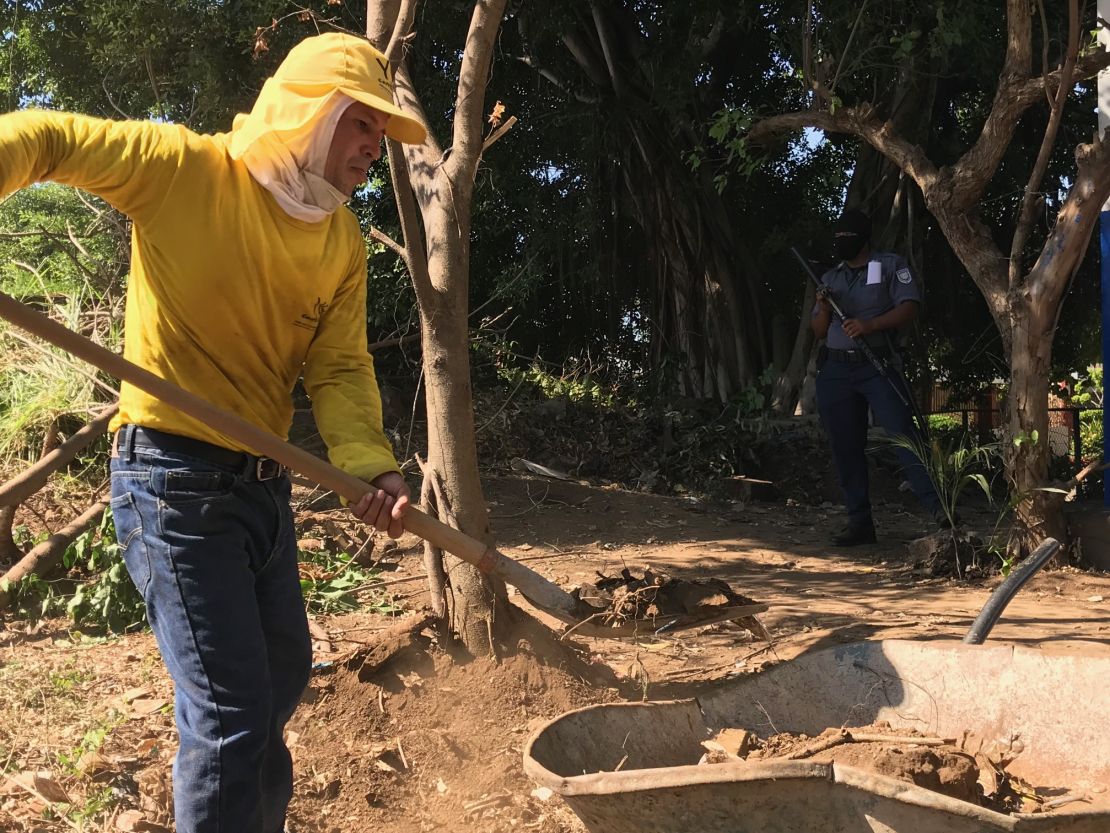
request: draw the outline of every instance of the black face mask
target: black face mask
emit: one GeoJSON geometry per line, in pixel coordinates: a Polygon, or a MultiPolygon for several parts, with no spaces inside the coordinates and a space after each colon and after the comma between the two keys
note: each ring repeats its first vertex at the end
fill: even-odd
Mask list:
{"type": "Polygon", "coordinates": [[[833,242],[834,251],[837,257],[845,261],[850,260],[859,254],[864,248],[866,241],[862,236],[853,234],[837,235],[833,242]]]}

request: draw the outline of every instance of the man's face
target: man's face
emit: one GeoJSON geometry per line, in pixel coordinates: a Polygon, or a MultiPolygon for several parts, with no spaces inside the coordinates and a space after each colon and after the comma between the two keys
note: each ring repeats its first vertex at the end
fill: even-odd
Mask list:
{"type": "Polygon", "coordinates": [[[331,185],[348,197],[352,194],[356,187],[367,180],[368,170],[381,156],[381,146],[388,115],[359,102],[353,102],[338,120],[325,165],[324,176],[331,185]]]}

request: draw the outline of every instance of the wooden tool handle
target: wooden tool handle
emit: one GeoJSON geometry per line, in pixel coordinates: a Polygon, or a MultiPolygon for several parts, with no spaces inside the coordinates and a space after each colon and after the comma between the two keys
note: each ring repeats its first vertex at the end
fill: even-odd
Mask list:
{"type": "MultiPolygon", "coordinates": [[[[0,292],[0,316],[102,370],[139,388],[240,443],[258,454],[269,457],[352,502],[356,502],[375,487],[239,417],[163,379],[35,311],[8,295],[0,292]]],[[[534,604],[566,622],[577,622],[577,602],[571,595],[539,574],[457,529],[449,526],[411,505],[405,512],[403,527],[439,548],[516,587],[534,604]]]]}
{"type": "MultiPolygon", "coordinates": [[[[4,293],[0,293],[0,316],[100,369],[145,391],[259,454],[273,459],[354,503],[375,487],[313,455],[286,442],[240,417],[214,405],[142,368],[65,327],[4,293]]],[[[406,512],[404,523],[406,529],[472,564],[481,565],[487,548],[483,543],[411,506],[406,512]]]]}

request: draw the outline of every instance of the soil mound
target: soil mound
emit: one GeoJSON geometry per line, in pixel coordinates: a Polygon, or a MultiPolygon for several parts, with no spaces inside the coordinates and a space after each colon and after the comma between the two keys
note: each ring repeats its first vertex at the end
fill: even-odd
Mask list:
{"type": "Polygon", "coordinates": [[[545,833],[580,833],[581,824],[557,797],[531,795],[535,785],[522,774],[521,749],[531,731],[556,714],[590,703],[619,699],[611,674],[537,626],[527,625],[510,653],[460,662],[422,636],[368,672],[357,656],[317,674],[304,703],[288,728],[300,778],[291,812],[291,830],[323,832],[386,829],[403,832],[462,829],[495,833],[512,830],[541,830],[545,833]]]}

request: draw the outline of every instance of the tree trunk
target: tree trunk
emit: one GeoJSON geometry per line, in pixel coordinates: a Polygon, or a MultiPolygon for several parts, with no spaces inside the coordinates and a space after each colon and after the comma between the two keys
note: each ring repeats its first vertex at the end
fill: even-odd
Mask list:
{"type": "Polygon", "coordinates": [[[1010,388],[1006,400],[1006,452],[1015,495],[1019,498],[1017,513],[1022,525],[1024,538],[1019,544],[1023,553],[1031,550],[1048,536],[1067,542],[1067,529],[1062,510],[1062,502],[1057,494],[1036,490],[1048,482],[1049,439],[1048,432],[1048,381],[1051,362],[1052,328],[1055,316],[1053,311],[1035,308],[1027,297],[1015,302],[1011,330],[1012,348],[1010,388]]]}
{"type": "Polygon", "coordinates": [[[23,553],[14,542],[13,533],[14,520],[17,506],[0,506],[0,566],[12,563],[23,557],[23,553]]]}
{"type": "MultiPolygon", "coordinates": [[[[440,296],[443,302],[421,308],[428,429],[428,466],[442,477],[445,496],[460,529],[489,544],[492,540],[478,469],[467,337],[465,292],[461,305],[446,294],[440,296]],[[462,317],[449,313],[460,309],[465,313],[462,317]]],[[[491,635],[506,611],[506,592],[503,585],[493,583],[473,566],[446,554],[446,570],[449,580],[451,627],[471,653],[476,655],[489,652],[491,635]]],[[[465,282],[468,270],[466,261],[436,263],[449,258],[433,257],[429,264],[433,278],[441,268],[456,282],[465,282]]]]}
{"type": "MultiPolygon", "coordinates": [[[[444,500],[436,502],[440,518],[488,544],[492,540],[478,469],[468,348],[468,305],[470,216],[475,172],[482,150],[482,113],[494,42],[507,0],[478,0],[474,6],[459,78],[450,156],[441,151],[431,128],[425,146],[389,144],[390,165],[405,238],[406,257],[420,311],[428,427],[428,471],[440,477],[444,500]]],[[[491,642],[509,623],[506,588],[457,558],[446,556],[450,625],[469,652],[477,656],[493,650],[491,642]]],[[[396,98],[402,107],[427,121],[401,53],[400,38],[412,29],[414,2],[368,2],[367,34],[372,43],[387,53],[396,70],[396,98]]]]}
{"type": "Polygon", "coordinates": [[[793,415],[799,403],[799,399],[808,368],[814,340],[810,322],[816,295],[816,289],[812,281],[807,281],[801,307],[799,323],[788,365],[779,376],[775,383],[772,396],[772,410],[783,417],[793,415]]]}

